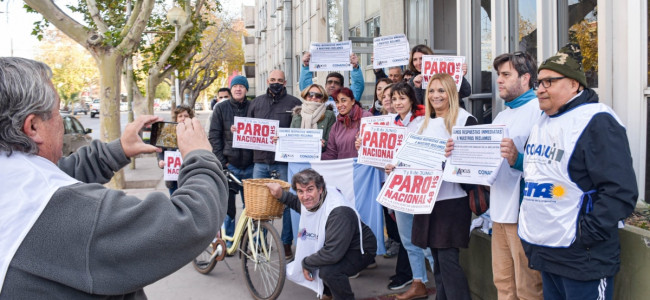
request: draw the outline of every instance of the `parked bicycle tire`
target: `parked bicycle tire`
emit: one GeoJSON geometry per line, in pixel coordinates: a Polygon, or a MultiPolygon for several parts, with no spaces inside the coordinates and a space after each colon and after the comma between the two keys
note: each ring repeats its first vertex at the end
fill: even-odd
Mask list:
{"type": "Polygon", "coordinates": [[[215,267],[219,259],[216,258],[212,259],[211,258],[215,248],[221,248],[222,252],[221,256],[225,255],[226,249],[226,245],[224,241],[219,238],[217,241],[208,245],[193,261],[193,266],[195,270],[202,274],[209,274],[215,267]]]}
{"type": "Polygon", "coordinates": [[[284,285],[286,274],[286,263],[283,245],[279,235],[277,231],[269,221],[255,221],[250,224],[252,224],[253,240],[256,245],[249,244],[248,229],[244,234],[241,247],[242,252],[241,256],[241,260],[243,271],[248,289],[254,298],[259,300],[276,299],[280,294],[284,285]],[[257,252],[257,262],[253,258],[252,253],[257,252]]]}

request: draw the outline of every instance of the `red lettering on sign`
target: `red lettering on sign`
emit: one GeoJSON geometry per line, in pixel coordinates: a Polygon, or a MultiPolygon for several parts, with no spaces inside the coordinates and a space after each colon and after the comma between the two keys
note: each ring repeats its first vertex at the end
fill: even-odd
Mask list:
{"type": "Polygon", "coordinates": [[[445,62],[440,62],[440,66],[439,71],[441,73],[448,73],[447,70],[447,63],[445,62]]]}
{"type": "Polygon", "coordinates": [[[362,145],[364,146],[368,146],[367,145],[370,139],[370,132],[364,132],[363,135],[362,145]]]}
{"type": "Polygon", "coordinates": [[[396,186],[401,184],[403,179],[403,176],[401,175],[395,175],[392,180],[390,185],[389,188],[392,189],[396,186]]]}
{"type": "Polygon", "coordinates": [[[244,123],[237,123],[237,133],[241,133],[239,132],[244,129],[245,125],[244,123]]]}

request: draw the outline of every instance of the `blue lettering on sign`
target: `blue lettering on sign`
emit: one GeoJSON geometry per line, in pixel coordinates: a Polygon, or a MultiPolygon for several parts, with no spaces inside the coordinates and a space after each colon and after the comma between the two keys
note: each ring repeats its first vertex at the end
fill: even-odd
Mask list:
{"type": "Polygon", "coordinates": [[[544,198],[550,199],[553,198],[552,192],[555,184],[548,183],[525,182],[524,195],[525,197],[544,198]]]}
{"type": "Polygon", "coordinates": [[[562,159],[565,150],[556,148],[556,144],[551,145],[553,146],[538,144],[527,144],[525,148],[525,154],[527,155],[541,157],[548,159],[550,164],[551,161],[555,161],[560,162],[562,159]]]}

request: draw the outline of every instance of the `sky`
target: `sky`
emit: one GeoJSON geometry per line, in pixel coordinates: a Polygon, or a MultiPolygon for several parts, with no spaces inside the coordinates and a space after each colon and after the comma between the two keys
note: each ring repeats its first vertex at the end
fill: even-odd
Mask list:
{"type": "MultiPolygon", "coordinates": [[[[13,56],[15,56],[33,59],[37,54],[37,50],[39,41],[31,34],[33,27],[33,23],[42,19],[41,14],[27,13],[23,7],[23,1],[15,0],[4,0],[0,5],[0,56],[11,56],[13,48],[13,56]]],[[[254,5],[254,0],[222,0],[223,10],[230,15],[237,16],[241,14],[241,8],[242,2],[247,5],[254,5]]],[[[73,0],[56,0],[53,2],[63,8],[66,3],[77,2],[73,0]]]]}

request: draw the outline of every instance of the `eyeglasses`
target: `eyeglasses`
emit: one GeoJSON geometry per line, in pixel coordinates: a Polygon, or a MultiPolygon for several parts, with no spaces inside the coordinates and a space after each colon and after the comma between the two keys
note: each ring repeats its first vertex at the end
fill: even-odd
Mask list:
{"type": "Polygon", "coordinates": [[[335,80],[328,80],[327,82],[326,80],[326,84],[330,85],[331,84],[341,85],[341,83],[339,81],[335,80]]]}
{"type": "Polygon", "coordinates": [[[564,76],[562,77],[553,77],[541,79],[537,80],[534,84],[534,88],[537,89],[538,89],[540,85],[544,87],[545,88],[549,88],[552,84],[554,82],[561,79],[568,78],[564,76]]]}
{"type": "Polygon", "coordinates": [[[307,96],[308,98],[312,98],[321,99],[325,96],[321,93],[315,92],[309,92],[307,96]]]}

